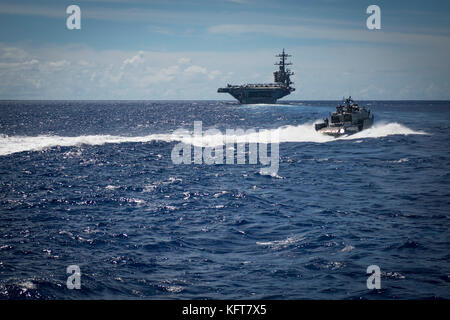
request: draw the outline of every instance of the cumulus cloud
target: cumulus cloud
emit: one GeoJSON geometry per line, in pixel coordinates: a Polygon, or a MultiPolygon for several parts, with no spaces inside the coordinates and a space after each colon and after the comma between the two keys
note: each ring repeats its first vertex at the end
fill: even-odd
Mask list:
{"type": "Polygon", "coordinates": [[[48,63],[50,67],[61,68],[68,66],[70,63],[69,61],[65,60],[58,60],[60,61],[56,61],[50,62],[48,63]]]}
{"type": "Polygon", "coordinates": [[[208,75],[209,80],[210,79],[214,79],[222,74],[223,73],[217,70],[215,70],[211,71],[208,75]]]}
{"type": "Polygon", "coordinates": [[[151,85],[166,83],[171,81],[174,80],[177,75],[180,71],[180,70],[179,66],[175,65],[160,69],[155,72],[143,75],[142,79],[141,80],[138,85],[145,88],[151,85]]]}
{"type": "Polygon", "coordinates": [[[33,59],[29,60],[20,62],[0,62],[0,68],[10,69],[17,68],[15,69],[20,69],[29,67],[40,64],[39,63],[39,61],[35,59],[33,59]]]}
{"type": "Polygon", "coordinates": [[[30,57],[29,56],[28,54],[24,49],[16,47],[12,47],[0,46],[0,61],[4,62],[11,61],[21,61],[26,59],[30,57]]]}
{"type": "Polygon", "coordinates": [[[135,52],[100,50],[95,50],[84,46],[76,49],[71,46],[55,48],[29,48],[25,46],[21,48],[0,43],[0,76],[3,81],[0,84],[0,98],[7,99],[161,99],[204,99],[216,94],[217,88],[224,82],[218,78],[223,74],[216,68],[212,69],[208,67],[214,65],[215,59],[209,58],[209,54],[193,54],[197,58],[191,59],[192,54],[144,51],[135,52]],[[191,62],[194,60],[206,62],[206,65],[191,62]],[[173,93],[173,97],[167,97],[168,93],[173,93]],[[214,78],[217,82],[211,82],[214,78]]]}
{"type": "Polygon", "coordinates": [[[203,67],[197,65],[194,65],[187,67],[184,71],[185,74],[190,74],[188,75],[197,74],[205,74],[207,73],[207,69],[203,67]]]}
{"type": "Polygon", "coordinates": [[[136,65],[141,63],[144,61],[143,54],[144,56],[144,52],[143,51],[139,51],[137,54],[130,58],[125,59],[123,63],[125,65],[136,65]]]}
{"type": "Polygon", "coordinates": [[[181,64],[187,64],[191,62],[191,60],[190,59],[185,57],[182,57],[178,59],[178,63],[181,64]]]}

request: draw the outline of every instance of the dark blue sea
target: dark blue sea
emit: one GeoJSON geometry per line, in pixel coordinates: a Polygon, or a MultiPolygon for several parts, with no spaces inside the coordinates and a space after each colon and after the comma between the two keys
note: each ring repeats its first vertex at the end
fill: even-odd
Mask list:
{"type": "MultiPolygon", "coordinates": [[[[228,101],[0,101],[0,298],[6,299],[434,299],[450,297],[450,102],[426,101],[359,101],[376,115],[374,127],[354,135],[337,139],[323,136],[315,132],[313,123],[329,115],[339,101],[283,102],[278,105],[241,105],[228,101]],[[203,132],[213,128],[225,133],[226,129],[263,129],[279,134],[279,168],[276,174],[265,174],[262,164],[174,164],[170,153],[181,140],[172,134],[176,129],[194,130],[194,121],[202,121],[203,132]],[[368,290],[366,268],[375,264],[381,269],[381,288],[368,290]],[[81,289],[68,289],[66,267],[77,264],[81,272],[81,289]]],[[[214,140],[218,137],[205,135],[205,139],[214,140]]]]}

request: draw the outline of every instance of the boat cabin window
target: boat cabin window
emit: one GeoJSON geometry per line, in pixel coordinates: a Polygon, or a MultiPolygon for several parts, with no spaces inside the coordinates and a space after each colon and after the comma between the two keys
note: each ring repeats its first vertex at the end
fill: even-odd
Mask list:
{"type": "Polygon", "coordinates": [[[332,115],[331,118],[331,123],[337,123],[341,122],[340,116],[338,115],[332,115]]]}
{"type": "Polygon", "coordinates": [[[350,114],[344,114],[344,121],[347,122],[348,121],[352,121],[352,115],[350,114]]]}

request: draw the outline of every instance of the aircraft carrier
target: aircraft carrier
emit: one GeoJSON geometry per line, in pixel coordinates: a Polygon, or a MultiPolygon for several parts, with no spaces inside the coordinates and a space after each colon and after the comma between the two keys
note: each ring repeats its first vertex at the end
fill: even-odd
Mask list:
{"type": "Polygon", "coordinates": [[[278,100],[296,90],[291,85],[294,83],[290,80],[290,76],[295,74],[285,67],[293,64],[285,59],[292,56],[287,54],[283,48],[282,54],[275,55],[281,59],[275,65],[279,66],[279,70],[274,72],[274,83],[260,84],[256,84],[234,85],[228,84],[227,87],[222,88],[218,88],[218,92],[221,93],[225,92],[230,94],[242,104],[275,104],[278,100]]]}

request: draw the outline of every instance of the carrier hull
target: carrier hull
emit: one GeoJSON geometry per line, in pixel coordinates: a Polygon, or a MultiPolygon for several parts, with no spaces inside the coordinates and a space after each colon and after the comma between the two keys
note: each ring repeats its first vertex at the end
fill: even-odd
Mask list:
{"type": "Polygon", "coordinates": [[[224,93],[228,93],[236,99],[242,104],[275,104],[277,101],[279,99],[290,94],[293,88],[289,89],[281,87],[264,87],[260,88],[256,87],[251,88],[244,86],[238,87],[231,87],[219,88],[218,92],[224,93]]]}

